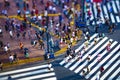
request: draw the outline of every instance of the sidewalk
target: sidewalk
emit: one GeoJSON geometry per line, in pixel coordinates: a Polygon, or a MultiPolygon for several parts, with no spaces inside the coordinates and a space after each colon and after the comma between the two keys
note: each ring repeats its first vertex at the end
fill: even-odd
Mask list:
{"type": "MultiPolygon", "coordinates": [[[[29,58],[27,60],[24,56],[24,53],[20,52],[19,50],[19,40],[14,39],[10,39],[9,34],[9,32],[5,32],[4,27],[3,30],[4,34],[5,33],[3,37],[1,39],[4,43],[9,42],[10,42],[10,45],[11,49],[10,47],[11,52],[7,54],[3,53],[2,54],[0,50],[1,57],[0,55],[0,61],[4,62],[3,63],[3,69],[14,67],[26,64],[33,63],[39,61],[44,61],[44,56],[43,58],[44,52],[44,50],[39,49],[37,45],[34,49],[30,43],[30,38],[29,40],[27,36],[26,39],[19,38],[22,39],[20,41],[22,41],[24,45],[24,47],[29,48],[30,52],[29,54],[29,58]],[[13,56],[14,52],[17,52],[17,55],[19,59],[17,62],[13,62],[11,65],[9,62],[9,55],[12,54],[13,56]]],[[[63,55],[66,50],[68,45],[64,43],[65,44],[62,44],[60,45],[61,49],[62,50],[60,50],[53,54],[55,54],[55,57],[61,55],[62,53],[63,55]]],[[[76,43],[77,42],[73,42],[73,46],[72,44],[73,47],[76,43]]],[[[55,37],[57,38],[56,35],[55,37]]]]}
{"type": "MultiPolygon", "coordinates": [[[[27,35],[26,39],[22,39],[22,35],[20,38],[20,40],[16,40],[14,36],[14,39],[10,39],[9,34],[9,32],[6,32],[3,27],[3,30],[4,34],[2,35],[4,35],[2,39],[0,40],[4,41],[2,42],[6,44],[6,42],[9,42],[10,44],[11,49],[10,47],[11,52],[6,54],[5,53],[1,53],[1,50],[0,52],[1,56],[0,57],[0,61],[4,62],[3,63],[3,68],[8,68],[17,66],[25,64],[32,63],[38,61],[44,61],[44,57],[43,56],[45,52],[44,51],[44,50],[39,49],[39,48],[38,44],[37,46],[33,48],[31,44],[30,43],[31,41],[28,37],[27,35]],[[22,41],[24,45],[24,48],[28,48],[29,50],[29,57],[27,60],[24,56],[24,53],[22,52],[20,52],[19,47],[19,42],[22,41]],[[13,62],[11,65],[9,62],[9,57],[10,55],[14,55],[15,51],[16,52],[19,59],[17,62],[13,62]]],[[[62,44],[60,45],[61,49],[62,50],[60,50],[53,54],[55,54],[55,57],[61,55],[59,54],[63,54],[66,50],[68,45],[64,43],[65,44],[62,44]]],[[[32,24],[33,28],[31,29],[35,30],[33,29],[34,27],[38,29],[40,28],[34,24],[32,24]]],[[[58,38],[57,36],[53,34],[54,38],[58,39],[58,38]]],[[[74,41],[72,46],[73,46],[77,43],[76,42],[75,43],[74,41]]],[[[79,33],[79,35],[83,34],[81,33],[83,32],[79,33]]],[[[19,20],[22,19],[21,17],[19,20]]],[[[19,18],[18,16],[17,18],[19,18]]],[[[28,21],[27,23],[29,23],[28,21]]],[[[52,33],[51,34],[52,36],[52,33]]]]}
{"type": "MultiPolygon", "coordinates": [[[[6,32],[3,27],[3,24],[1,27],[3,28],[4,36],[2,39],[0,39],[2,41],[6,44],[8,42],[10,42],[10,48],[11,46],[10,50],[11,52],[6,54],[0,51],[1,56],[0,57],[0,61],[4,62],[3,63],[3,69],[17,66],[25,64],[32,63],[38,61],[44,61],[44,57],[43,56],[45,52],[44,51],[44,50],[39,49],[39,48],[38,44],[34,49],[30,43],[31,42],[29,38],[28,40],[28,36],[26,39],[22,39],[22,37],[20,37],[20,40],[19,42],[19,40],[13,39],[14,40],[10,39],[9,34],[9,32],[6,32]],[[30,51],[29,50],[30,54],[29,52],[29,57],[27,60],[24,56],[24,53],[20,51],[19,46],[19,44],[21,40],[23,42],[24,46],[24,48],[28,48],[30,51]],[[16,64],[16,62],[13,62],[11,65],[9,62],[9,57],[11,53],[13,55],[16,51],[17,53],[17,55],[19,59],[16,64]]],[[[16,17],[16,13],[17,9],[16,8],[14,9],[11,7],[15,6],[13,7],[17,6],[12,2],[11,1],[11,5],[8,11],[9,15],[8,13],[9,18],[13,18],[17,19],[16,18],[20,21],[23,21],[23,18],[21,18],[17,16],[16,17]],[[12,15],[14,16],[11,16],[12,15]]],[[[66,50],[67,48],[67,44],[62,44],[61,49],[62,50],[60,50],[53,54],[55,54],[55,57],[61,55],[59,54],[63,54],[66,50]]],[[[48,14],[49,16],[57,16],[57,17],[55,17],[56,23],[58,20],[58,16],[60,14],[48,14]]],[[[40,26],[36,25],[35,26],[33,22],[32,26],[40,30],[40,26]]],[[[57,13],[60,13],[60,10],[59,7],[57,13]]],[[[4,23],[3,19],[1,19],[1,23],[4,23]]],[[[69,20],[65,19],[65,23],[69,22],[67,21],[69,20]]],[[[72,46],[73,46],[77,43],[75,41],[72,46]]],[[[39,10],[39,13],[42,13],[42,10],[39,10]]],[[[49,33],[53,36],[54,34],[51,32],[49,33]]],[[[4,18],[6,17],[0,16],[0,18],[4,18]]],[[[44,7],[43,5],[40,9],[43,8],[44,10],[44,7]]],[[[30,11],[31,9],[32,11],[32,7],[30,6],[30,11]]],[[[33,5],[32,4],[32,2],[30,2],[30,5],[33,5]]],[[[16,34],[15,32],[14,39],[16,35],[16,34]]],[[[53,29],[56,27],[54,25],[53,29]]],[[[53,37],[57,39],[59,39],[55,37],[55,36],[53,37]]],[[[26,22],[29,24],[29,21],[26,22]]],[[[55,25],[57,24],[53,24],[55,25]]]]}
{"type": "MultiPolygon", "coordinates": [[[[16,62],[13,62],[12,64],[8,62],[4,63],[3,64],[3,70],[7,68],[10,68],[22,65],[32,63],[39,61],[44,61],[44,57],[42,56],[39,56],[35,57],[31,57],[27,59],[26,58],[20,59],[16,62]]],[[[60,49],[62,50],[60,50],[53,54],[55,54],[55,57],[65,53],[65,52],[67,49],[67,45],[62,45],[64,46],[60,49]]],[[[74,47],[76,44],[76,42],[74,42],[73,45],[74,47]]]]}

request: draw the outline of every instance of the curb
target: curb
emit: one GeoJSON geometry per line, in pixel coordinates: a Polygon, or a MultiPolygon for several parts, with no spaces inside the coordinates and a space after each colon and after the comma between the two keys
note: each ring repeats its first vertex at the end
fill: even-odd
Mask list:
{"type": "MultiPolygon", "coordinates": [[[[25,59],[17,60],[19,61],[11,63],[7,62],[9,63],[4,63],[3,65],[3,69],[8,68],[19,66],[25,64],[31,63],[39,61],[44,61],[44,57],[42,56],[40,57],[38,57],[25,59]]],[[[65,46],[65,47],[53,54],[55,54],[55,57],[60,56],[58,55],[64,54],[67,49],[67,46],[65,46]]],[[[8,18],[14,18],[12,17],[19,19],[19,20],[23,20],[24,19],[17,16],[11,16],[8,18]]],[[[31,25],[34,27],[40,29],[39,27],[34,24],[31,25]]],[[[76,45],[76,42],[73,42],[72,45],[72,47],[76,45]]],[[[0,16],[0,18],[5,18],[7,17],[0,16]]],[[[82,31],[81,34],[79,35],[82,35],[82,31]]],[[[27,23],[29,23],[28,21],[27,23]]],[[[80,39],[81,39],[81,38],[80,37],[80,39]]]]}
{"type": "MultiPolygon", "coordinates": [[[[3,69],[14,67],[19,66],[26,64],[33,63],[39,61],[44,61],[44,57],[42,56],[40,57],[38,57],[25,59],[17,60],[19,61],[11,63],[7,62],[9,63],[4,63],[3,65],[3,69]]],[[[64,54],[67,49],[67,46],[65,46],[65,47],[53,54],[55,54],[55,57],[60,56],[58,55],[64,54]]],[[[76,45],[76,41],[75,43],[74,41],[72,46],[75,46],[76,45]]],[[[47,60],[46,59],[46,61],[47,61],[47,60]]]]}

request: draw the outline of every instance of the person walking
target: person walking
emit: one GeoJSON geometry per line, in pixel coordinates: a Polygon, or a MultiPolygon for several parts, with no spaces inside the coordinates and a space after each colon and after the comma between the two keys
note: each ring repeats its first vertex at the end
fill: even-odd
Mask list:
{"type": "Polygon", "coordinates": [[[102,65],[100,68],[100,69],[101,74],[104,70],[104,67],[102,65]]]}
{"type": "Polygon", "coordinates": [[[7,46],[8,45],[4,45],[4,49],[5,53],[8,53],[9,50],[7,46]]]}
{"type": "Polygon", "coordinates": [[[100,27],[96,26],[95,29],[95,33],[98,33],[98,28],[100,27]]]}
{"type": "Polygon", "coordinates": [[[23,32],[22,36],[24,40],[25,38],[26,40],[26,32],[23,32]]]}
{"type": "Polygon", "coordinates": [[[21,41],[19,44],[20,50],[23,50],[24,45],[21,41]]]}
{"type": "Polygon", "coordinates": [[[9,33],[11,40],[13,37],[13,33],[11,29],[9,32],[9,33]]]}
{"type": "Polygon", "coordinates": [[[48,70],[51,70],[52,66],[49,61],[48,63],[48,70]]]}
{"type": "Polygon", "coordinates": [[[88,66],[84,68],[83,67],[82,74],[85,75],[89,72],[90,72],[90,69],[88,66]]]}
{"type": "Polygon", "coordinates": [[[97,57],[98,62],[102,61],[101,60],[101,54],[98,54],[97,57]]]}
{"type": "Polygon", "coordinates": [[[33,42],[33,46],[34,48],[37,44],[38,43],[37,40],[34,40],[33,42]]]}
{"type": "Polygon", "coordinates": [[[14,59],[13,55],[10,54],[9,59],[10,63],[13,63],[14,59]]]}
{"type": "Polygon", "coordinates": [[[91,55],[89,54],[88,53],[87,59],[88,63],[89,63],[91,59],[91,55]]]}
{"type": "Polygon", "coordinates": [[[21,17],[21,11],[19,7],[17,11],[17,16],[21,17]]]}
{"type": "Polygon", "coordinates": [[[3,64],[0,60],[0,69],[2,72],[3,68],[3,64]]]}
{"type": "Polygon", "coordinates": [[[0,37],[3,37],[3,31],[1,27],[0,28],[0,37]]]}
{"type": "Polygon", "coordinates": [[[17,55],[15,52],[13,56],[15,62],[17,62],[17,58],[18,60],[17,55]]]}
{"type": "Polygon", "coordinates": [[[109,52],[110,51],[110,47],[112,43],[112,41],[109,41],[109,42],[106,47],[107,51],[109,52]]]}
{"type": "Polygon", "coordinates": [[[96,45],[98,41],[96,36],[94,39],[94,45],[96,45]]]}
{"type": "Polygon", "coordinates": [[[82,62],[82,58],[83,56],[81,52],[82,51],[79,51],[77,57],[78,55],[77,61],[81,60],[82,62]]]}
{"type": "Polygon", "coordinates": [[[29,53],[28,48],[24,48],[24,56],[25,58],[29,58],[29,53]]]}

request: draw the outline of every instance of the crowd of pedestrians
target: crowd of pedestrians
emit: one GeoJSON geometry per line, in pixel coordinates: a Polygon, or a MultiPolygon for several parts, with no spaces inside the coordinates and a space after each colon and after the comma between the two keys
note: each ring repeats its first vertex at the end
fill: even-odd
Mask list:
{"type": "MultiPolygon", "coordinates": [[[[77,54],[75,51],[72,46],[74,41],[75,42],[76,42],[80,40],[81,36],[80,34],[82,33],[78,28],[76,25],[71,25],[72,20],[77,17],[81,18],[81,15],[82,11],[75,6],[76,4],[77,6],[79,2],[78,1],[80,0],[48,0],[47,2],[43,0],[40,0],[39,4],[44,4],[44,6],[42,6],[43,11],[40,11],[38,7],[38,0],[32,0],[32,9],[30,9],[30,0],[25,0],[23,3],[23,14],[22,11],[20,8],[20,4],[19,0],[17,0],[16,3],[17,9],[17,16],[25,19],[23,20],[25,21],[21,21],[17,19],[13,18],[12,19],[7,16],[8,15],[6,11],[5,10],[2,12],[6,17],[6,18],[3,22],[5,23],[3,24],[4,28],[0,26],[0,37],[3,37],[4,39],[4,34],[9,34],[9,39],[17,41],[19,50],[18,52],[13,54],[11,54],[11,48],[12,50],[11,44],[12,46],[11,42],[6,42],[0,41],[0,47],[3,48],[4,53],[9,55],[8,59],[11,64],[14,62],[17,62],[19,59],[17,53],[18,53],[21,52],[23,53],[25,58],[29,58],[29,48],[26,48],[25,45],[24,41],[26,40],[27,41],[28,39],[33,49],[34,48],[39,47],[39,49],[44,50],[45,50],[46,46],[48,46],[47,39],[48,33],[50,34],[50,38],[52,37],[53,39],[50,39],[48,40],[50,46],[54,47],[56,42],[54,39],[57,36],[58,41],[59,41],[57,45],[61,44],[59,45],[67,44],[68,47],[67,48],[65,56],[65,61],[69,63],[72,59],[76,59],[77,56],[77,61],[82,61],[82,58],[86,52],[87,49],[91,43],[90,40],[90,32],[88,28],[87,27],[84,31],[83,29],[83,35],[85,39],[85,42],[82,50],[80,50],[77,54]],[[58,13],[60,14],[56,17],[58,18],[57,20],[54,16],[52,17],[48,17],[48,14],[55,14],[58,13]],[[40,29],[39,31],[35,29],[31,28],[34,26],[32,24],[38,25],[40,29]],[[74,6],[74,7],[70,5],[71,3],[75,5],[74,6]],[[57,10],[57,8],[59,9],[60,7],[60,10],[57,10]],[[44,15],[39,15],[39,14],[43,14],[44,15]],[[53,36],[52,36],[53,33],[55,35],[53,36]],[[27,16],[30,15],[30,17],[27,16]],[[47,33],[47,37],[46,35],[47,33]]],[[[100,25],[103,20],[101,20],[101,15],[100,4],[99,6],[96,2],[96,6],[97,12],[96,19],[99,23],[95,28],[95,32],[98,33],[98,27],[101,27],[101,25],[100,25]]],[[[88,0],[89,1],[85,3],[86,6],[87,18],[88,19],[90,23],[88,24],[92,24],[91,15],[92,15],[91,12],[90,6],[93,4],[88,0]]],[[[105,20],[105,24],[108,26],[108,30],[110,33],[113,32],[114,28],[115,28],[115,24],[110,25],[110,21],[106,16],[105,20]]],[[[94,46],[95,46],[100,38],[101,41],[104,37],[104,35],[103,33],[99,33],[99,37],[95,37],[94,40],[94,46]]],[[[87,66],[82,69],[83,76],[84,75],[86,75],[89,71],[90,73],[90,68],[87,66]]],[[[88,64],[90,63],[92,54],[88,54],[86,60],[88,64]]],[[[110,40],[106,47],[106,49],[109,53],[110,50],[111,42],[110,40]]],[[[97,56],[98,63],[99,62],[101,61],[101,57],[100,52],[97,56]]],[[[101,74],[104,70],[104,68],[102,65],[100,68],[100,69],[101,74]]],[[[0,62],[0,68],[2,71],[3,67],[3,63],[1,62],[0,62]]],[[[52,66],[49,62],[48,65],[48,69],[51,70],[52,66]]],[[[6,3],[5,1],[5,7],[8,6],[8,2],[6,3]]]]}
{"type": "MultiPolygon", "coordinates": [[[[46,39],[45,40],[47,31],[52,37],[52,34],[54,34],[53,39],[49,39],[54,43],[51,45],[55,46],[61,44],[61,45],[66,44],[69,46],[72,46],[72,43],[79,40],[81,38],[81,34],[82,32],[75,26],[70,23],[73,21],[74,17],[80,17],[81,13],[80,7],[79,5],[79,1],[73,0],[41,0],[40,2],[37,0],[32,0],[32,5],[30,0],[24,0],[22,4],[21,1],[17,0],[15,2],[15,4],[17,8],[14,15],[17,15],[18,18],[10,18],[9,15],[11,14],[9,14],[11,7],[12,4],[11,1],[7,0],[5,0],[3,8],[1,12],[5,17],[1,22],[0,33],[0,37],[4,38],[3,39],[7,36],[4,36],[7,34],[8,39],[10,39],[11,40],[6,42],[1,40],[0,41],[0,46],[2,50],[2,53],[6,54],[7,57],[8,55],[8,59],[10,63],[16,62],[19,58],[20,56],[16,55],[19,53],[23,53],[25,58],[29,58],[29,49],[27,46],[28,51],[25,50],[26,46],[26,43],[24,42],[28,41],[30,42],[32,47],[35,48],[37,47],[38,49],[45,50],[46,46],[47,46],[46,39]],[[16,41],[17,43],[17,47],[18,51],[14,54],[14,48],[11,41],[16,41]],[[58,14],[58,16],[56,16],[48,17],[48,14],[58,14]],[[33,27],[35,27],[33,24],[41,28],[38,30],[34,29],[33,27]],[[23,18],[23,21],[19,20],[19,18],[23,18]],[[74,4],[74,6],[71,6],[71,4],[74,4]],[[43,5],[38,5],[40,4],[45,4],[43,5]],[[24,6],[22,8],[21,4],[22,5],[24,6]],[[57,35],[57,39],[56,41],[56,37],[57,35]],[[38,8],[41,7],[41,9],[38,8]],[[55,41],[54,39],[55,36],[55,41]],[[40,14],[42,15],[39,15],[40,14]]],[[[74,57],[74,56],[72,53],[71,55],[74,57]]]]}
{"type": "Polygon", "coordinates": [[[86,16],[87,16],[86,19],[88,22],[87,24],[91,24],[90,25],[94,24],[94,20],[95,21],[95,25],[94,29],[97,34],[98,32],[98,30],[103,28],[103,24],[105,23],[105,27],[106,25],[109,33],[113,33],[116,26],[116,24],[114,23],[110,23],[112,22],[107,15],[108,14],[103,14],[102,16],[102,11],[101,6],[103,6],[109,4],[111,5],[109,9],[109,13],[115,15],[116,14],[120,14],[118,13],[114,13],[112,5],[111,0],[105,0],[101,1],[97,0],[99,1],[95,0],[97,1],[97,4],[94,0],[93,2],[90,0],[86,0],[85,5],[85,13],[87,13],[86,16]],[[92,7],[94,7],[96,12],[94,14],[91,8],[92,7]],[[102,18],[103,17],[105,18],[102,18]]]}

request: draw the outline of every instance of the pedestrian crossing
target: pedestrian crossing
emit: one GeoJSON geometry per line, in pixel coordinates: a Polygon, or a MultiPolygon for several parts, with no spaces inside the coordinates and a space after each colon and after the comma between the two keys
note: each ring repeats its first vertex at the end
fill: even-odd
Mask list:
{"type": "Polygon", "coordinates": [[[55,73],[53,68],[51,67],[50,71],[48,68],[48,64],[44,64],[44,65],[37,66],[21,69],[15,70],[7,72],[4,72],[0,73],[0,80],[8,80],[8,77],[9,75],[12,79],[9,80],[57,80],[56,76],[55,78],[55,73]]]}
{"type": "MultiPolygon", "coordinates": [[[[120,23],[120,15],[114,15],[119,13],[120,5],[119,6],[120,2],[119,0],[112,0],[106,3],[108,4],[105,5],[101,3],[97,3],[98,6],[99,4],[100,11],[100,15],[102,22],[103,25],[105,22],[105,18],[107,17],[110,21],[112,23],[120,23]],[[111,14],[110,9],[112,9],[112,13],[111,14]]],[[[90,5],[89,9],[91,12],[91,16],[90,20],[87,20],[87,24],[88,26],[91,20],[93,21],[92,24],[93,25],[99,24],[100,22],[101,21],[97,20],[97,14],[96,3],[91,4],[91,3],[88,4],[90,5]]],[[[87,12],[85,12],[86,20],[88,17],[87,12]]]]}
{"type": "Polygon", "coordinates": [[[103,37],[101,40],[98,36],[99,34],[97,33],[95,34],[94,35],[90,37],[90,43],[88,47],[86,48],[86,52],[84,52],[83,47],[84,47],[84,43],[78,47],[75,51],[76,56],[74,56],[76,57],[70,60],[71,61],[66,62],[66,58],[62,60],[59,64],[62,66],[63,66],[68,69],[78,74],[83,76],[87,79],[91,80],[95,80],[99,75],[100,80],[116,80],[118,78],[120,71],[120,59],[119,61],[120,57],[120,44],[116,41],[114,41],[114,40],[107,37],[103,37]],[[91,70],[84,75],[83,73],[83,69],[87,67],[91,70]],[[83,56],[82,59],[78,60],[78,55],[77,55],[79,51],[80,51],[83,56]],[[106,47],[111,41],[110,50],[109,52],[106,48],[106,47]],[[104,72],[101,73],[100,68],[102,65],[104,68],[104,72]],[[98,40],[97,44],[94,44],[94,38],[96,38],[97,36],[97,42],[98,40]],[[90,61],[87,60],[87,56],[90,55],[90,61]],[[100,56],[100,61],[98,61],[98,55],[100,55],[99,58],[100,56]]]}

